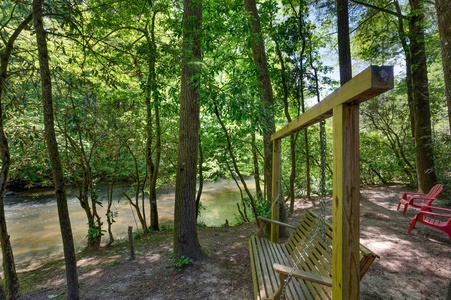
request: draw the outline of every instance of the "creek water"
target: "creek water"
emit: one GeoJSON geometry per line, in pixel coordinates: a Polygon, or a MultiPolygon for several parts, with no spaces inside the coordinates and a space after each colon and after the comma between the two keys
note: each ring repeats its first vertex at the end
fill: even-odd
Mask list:
{"type": "MultiPolygon", "coordinates": [[[[63,253],[56,201],[52,190],[34,190],[5,196],[5,204],[6,218],[16,263],[18,269],[32,268],[47,260],[62,257],[63,253]]],[[[204,223],[208,226],[222,226],[227,220],[230,225],[235,224],[238,213],[236,205],[240,200],[239,190],[233,181],[222,180],[215,182],[205,182],[201,199],[202,205],[205,209],[201,210],[199,221],[204,223]]],[[[126,237],[128,226],[133,226],[133,230],[141,229],[139,223],[132,210],[122,193],[124,187],[116,186],[113,197],[114,201],[112,208],[117,214],[112,229],[115,240],[126,237]]],[[[75,245],[77,252],[86,247],[87,222],[86,215],[75,195],[77,191],[68,189],[68,204],[75,245]]],[[[169,225],[173,224],[174,202],[174,187],[164,186],[157,191],[157,202],[160,225],[169,225]]],[[[99,185],[99,200],[104,203],[103,208],[99,207],[99,214],[102,218],[104,229],[108,229],[105,215],[107,193],[106,186],[99,185]]],[[[106,243],[109,239],[106,231],[101,242],[106,243]]],[[[251,189],[255,189],[250,179],[249,183],[251,189]]],[[[146,211],[147,218],[150,213],[146,211]]]]}

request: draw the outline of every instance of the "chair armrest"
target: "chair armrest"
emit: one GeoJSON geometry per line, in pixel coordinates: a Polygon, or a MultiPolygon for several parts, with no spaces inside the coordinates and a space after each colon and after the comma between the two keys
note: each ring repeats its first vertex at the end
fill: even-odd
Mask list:
{"type": "Polygon", "coordinates": [[[422,195],[418,196],[413,196],[408,199],[408,201],[411,202],[409,203],[414,202],[414,200],[434,200],[437,198],[428,198],[427,195],[422,195]]]}
{"type": "MultiPolygon", "coordinates": [[[[328,277],[324,277],[319,275],[304,271],[300,270],[295,270],[292,274],[293,277],[324,285],[331,287],[332,285],[332,279],[328,277]]],[[[273,269],[278,273],[280,278],[285,278],[291,273],[292,269],[292,267],[287,266],[275,263],[274,265],[273,263],[273,269]]],[[[283,285],[283,280],[282,280],[280,285],[283,285]]]]}
{"type": "Polygon", "coordinates": [[[428,194],[413,192],[404,192],[402,195],[402,199],[406,199],[407,201],[407,197],[418,197],[425,196],[428,194]]]}
{"type": "Polygon", "coordinates": [[[424,205],[418,213],[430,215],[447,217],[451,217],[451,209],[443,208],[439,207],[431,206],[424,205]],[[436,211],[445,212],[446,214],[437,213],[433,212],[436,211]]]}
{"type": "Polygon", "coordinates": [[[438,198],[428,198],[424,196],[425,197],[421,196],[423,197],[413,197],[409,198],[409,204],[411,204],[415,202],[415,200],[425,202],[429,201],[429,203],[436,200],[438,198]]]}

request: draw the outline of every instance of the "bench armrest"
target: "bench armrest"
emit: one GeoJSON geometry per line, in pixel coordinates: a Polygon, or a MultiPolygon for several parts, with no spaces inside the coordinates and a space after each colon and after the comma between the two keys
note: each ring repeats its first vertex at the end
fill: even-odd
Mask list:
{"type": "Polygon", "coordinates": [[[260,223],[260,227],[257,233],[258,236],[263,236],[265,228],[268,223],[273,223],[278,225],[281,226],[293,229],[297,229],[295,228],[297,227],[290,224],[285,223],[275,220],[270,219],[260,216],[256,217],[261,221],[260,223]]]}
{"type": "Polygon", "coordinates": [[[292,229],[296,229],[296,226],[294,226],[290,224],[282,222],[275,220],[269,219],[264,217],[258,216],[258,219],[264,222],[269,223],[273,223],[281,226],[290,228],[292,229]]]}
{"type": "MultiPolygon", "coordinates": [[[[300,270],[295,270],[292,274],[293,277],[312,282],[317,283],[331,287],[332,287],[332,279],[308,272],[300,270]]],[[[279,278],[280,280],[278,289],[274,295],[273,300],[279,300],[282,295],[282,292],[285,284],[284,280],[292,272],[292,267],[287,266],[275,263],[273,266],[274,270],[279,274],[279,278]]]]}

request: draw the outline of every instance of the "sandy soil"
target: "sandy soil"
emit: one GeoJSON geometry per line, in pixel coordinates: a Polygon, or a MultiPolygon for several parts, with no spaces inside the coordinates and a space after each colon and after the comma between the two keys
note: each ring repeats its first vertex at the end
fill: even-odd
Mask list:
{"type": "MultiPolygon", "coordinates": [[[[120,244],[94,253],[84,252],[79,254],[79,274],[81,299],[253,299],[253,291],[247,242],[249,236],[256,231],[255,224],[244,224],[236,227],[206,228],[199,229],[199,239],[209,257],[204,260],[192,263],[182,269],[176,269],[171,258],[172,232],[168,231],[154,233],[135,241],[136,259],[130,262],[127,244],[120,244]]],[[[361,299],[443,299],[451,279],[451,241],[445,233],[419,224],[409,236],[407,232],[410,220],[415,214],[415,209],[410,209],[405,217],[396,208],[399,197],[405,187],[392,186],[388,187],[362,187],[361,212],[361,242],[380,256],[372,266],[361,282],[361,299]]],[[[60,261],[49,263],[38,269],[20,273],[23,295],[23,299],[65,299],[64,264],[60,261]]],[[[295,224],[306,208],[317,210],[317,203],[300,199],[296,204],[296,210],[289,222],[295,224]]]]}

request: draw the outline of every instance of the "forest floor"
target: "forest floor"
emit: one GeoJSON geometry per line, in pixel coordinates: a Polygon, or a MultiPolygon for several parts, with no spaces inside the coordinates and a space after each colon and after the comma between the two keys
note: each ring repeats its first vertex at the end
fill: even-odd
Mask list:
{"type": "MultiPolygon", "coordinates": [[[[81,252],[78,257],[80,289],[81,299],[213,299],[253,299],[253,288],[248,249],[248,237],[256,231],[256,224],[244,224],[234,227],[200,228],[198,232],[200,243],[209,257],[201,261],[191,263],[180,270],[176,269],[171,258],[172,230],[156,232],[135,241],[136,260],[130,261],[127,243],[119,243],[109,248],[93,252],[81,252]]],[[[380,256],[373,264],[361,282],[361,299],[444,299],[448,285],[451,279],[451,241],[446,234],[418,223],[411,235],[407,234],[410,220],[415,214],[415,209],[410,209],[405,217],[396,209],[399,198],[405,187],[397,186],[373,186],[361,188],[361,243],[369,248],[380,256]]],[[[22,288],[23,299],[65,299],[64,265],[62,261],[52,261],[35,270],[18,272],[22,288]]],[[[318,203],[301,199],[296,202],[295,212],[288,221],[294,225],[306,209],[318,209],[318,203]]]]}

